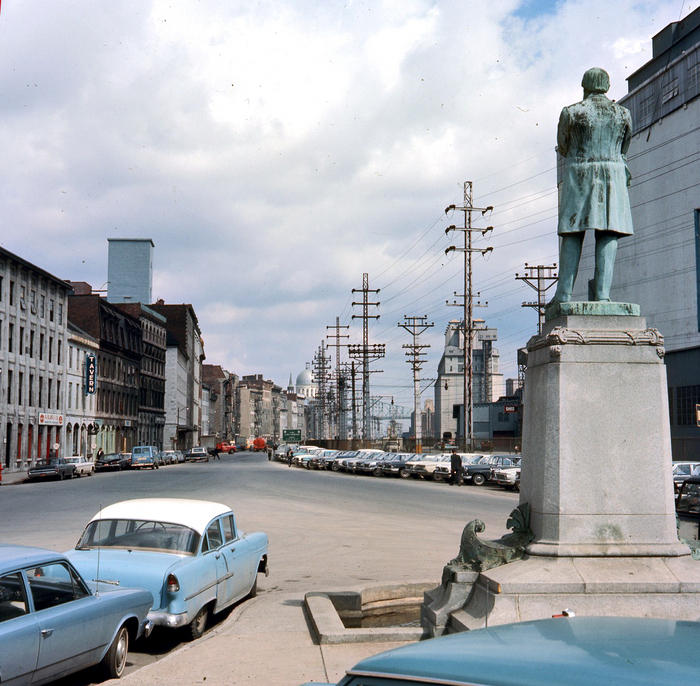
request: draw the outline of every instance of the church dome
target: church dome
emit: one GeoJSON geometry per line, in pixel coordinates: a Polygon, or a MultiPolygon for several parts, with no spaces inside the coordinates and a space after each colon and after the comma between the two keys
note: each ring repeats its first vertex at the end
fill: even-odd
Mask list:
{"type": "Polygon", "coordinates": [[[298,387],[313,386],[312,373],[310,369],[307,368],[298,374],[296,381],[296,388],[300,388],[298,387]]]}

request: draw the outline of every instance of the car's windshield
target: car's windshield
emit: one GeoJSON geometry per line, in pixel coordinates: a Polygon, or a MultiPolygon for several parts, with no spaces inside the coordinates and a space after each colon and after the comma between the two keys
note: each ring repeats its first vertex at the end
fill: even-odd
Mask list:
{"type": "Polygon", "coordinates": [[[112,519],[91,521],[86,528],[75,549],[111,548],[132,549],[193,554],[197,551],[199,540],[199,534],[188,527],[177,524],[148,520],[112,519]]]}

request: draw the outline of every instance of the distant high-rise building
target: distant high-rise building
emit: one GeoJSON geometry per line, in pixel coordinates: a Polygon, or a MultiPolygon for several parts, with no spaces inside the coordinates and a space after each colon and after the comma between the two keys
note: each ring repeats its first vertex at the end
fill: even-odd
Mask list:
{"type": "MultiPolygon", "coordinates": [[[[464,404],[464,326],[463,321],[451,320],[446,327],[444,351],[438,367],[438,378],[434,386],[435,402],[434,433],[439,438],[448,431],[454,439],[458,434],[458,417],[456,408],[464,404]]],[[[499,351],[492,345],[497,339],[497,330],[489,328],[473,328],[472,357],[473,381],[472,385],[473,403],[491,403],[503,394],[503,375],[499,371],[499,351]]]]}
{"type": "Polygon", "coordinates": [[[152,268],[154,241],[149,238],[142,239],[132,238],[108,238],[108,301],[115,303],[151,303],[152,291],[152,268]]]}

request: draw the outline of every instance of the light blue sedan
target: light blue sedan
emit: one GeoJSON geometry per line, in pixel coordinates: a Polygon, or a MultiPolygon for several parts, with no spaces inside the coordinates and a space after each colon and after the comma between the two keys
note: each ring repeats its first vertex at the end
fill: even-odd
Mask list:
{"type": "MultiPolygon", "coordinates": [[[[465,686],[589,686],[593,684],[613,684],[617,686],[675,686],[700,683],[700,623],[659,619],[619,617],[568,617],[502,625],[428,640],[385,652],[365,659],[349,670],[337,686],[415,686],[438,685],[465,686]]],[[[305,686],[324,686],[309,683],[305,686]]]]}
{"type": "Polygon", "coordinates": [[[0,544],[0,683],[16,686],[27,684],[43,684],[99,663],[108,678],[121,677],[126,664],[129,641],[150,633],[151,624],[146,617],[152,603],[152,595],[142,590],[124,588],[96,594],[64,556],[51,551],[30,547],[0,544]]]}
{"type": "Polygon", "coordinates": [[[192,638],[198,638],[204,632],[210,615],[221,611],[243,598],[256,595],[258,572],[268,573],[268,536],[262,532],[247,534],[239,530],[233,512],[225,505],[207,501],[161,498],[122,501],[104,508],[89,522],[75,549],[65,553],[80,572],[89,578],[99,578],[106,584],[142,587],[151,592],[153,603],[149,618],[155,625],[172,628],[187,627],[192,638]]]}

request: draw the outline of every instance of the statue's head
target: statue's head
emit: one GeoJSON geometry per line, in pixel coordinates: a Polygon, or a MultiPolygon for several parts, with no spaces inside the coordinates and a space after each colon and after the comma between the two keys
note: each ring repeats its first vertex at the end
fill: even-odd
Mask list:
{"type": "Polygon", "coordinates": [[[584,73],[581,84],[585,93],[606,93],[610,87],[610,81],[608,73],[601,68],[594,67],[594,68],[589,69],[584,73]]]}

